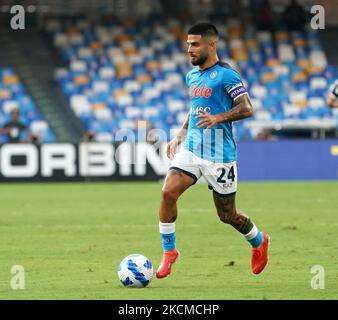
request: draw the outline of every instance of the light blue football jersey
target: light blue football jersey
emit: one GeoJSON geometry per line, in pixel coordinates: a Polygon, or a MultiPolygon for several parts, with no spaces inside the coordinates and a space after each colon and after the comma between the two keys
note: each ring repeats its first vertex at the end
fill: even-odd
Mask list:
{"type": "Polygon", "coordinates": [[[235,105],[234,100],[247,92],[238,73],[227,64],[219,61],[214,65],[202,71],[197,67],[188,72],[186,76],[186,83],[189,89],[190,109],[190,119],[186,138],[182,144],[183,148],[190,151],[200,158],[214,162],[226,163],[231,162],[236,160],[236,144],[232,134],[232,122],[225,122],[217,125],[208,130],[206,127],[200,129],[195,125],[202,119],[195,119],[201,109],[212,114],[217,114],[225,112],[229,110],[235,105]]]}

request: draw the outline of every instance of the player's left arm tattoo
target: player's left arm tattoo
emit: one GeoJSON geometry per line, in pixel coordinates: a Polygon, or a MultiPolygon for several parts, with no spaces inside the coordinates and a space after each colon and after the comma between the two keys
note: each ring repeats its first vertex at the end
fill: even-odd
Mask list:
{"type": "Polygon", "coordinates": [[[247,94],[241,96],[235,101],[236,105],[228,111],[223,113],[213,115],[201,109],[200,111],[200,115],[196,116],[196,118],[201,119],[196,125],[199,128],[207,127],[208,129],[220,123],[227,122],[231,122],[247,118],[253,116],[253,108],[249,98],[247,94]]]}

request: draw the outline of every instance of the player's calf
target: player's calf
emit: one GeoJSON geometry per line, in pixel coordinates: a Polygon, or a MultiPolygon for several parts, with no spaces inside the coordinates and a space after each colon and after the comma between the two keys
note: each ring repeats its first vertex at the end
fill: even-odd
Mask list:
{"type": "Polygon", "coordinates": [[[224,223],[232,225],[236,230],[240,232],[251,245],[252,247],[252,269],[253,273],[258,274],[264,269],[268,261],[268,253],[267,249],[269,242],[269,238],[264,233],[260,231],[257,227],[250,219],[247,215],[242,212],[238,211],[235,206],[235,195],[227,196],[222,197],[214,192],[214,200],[218,215],[221,221],[224,223]]]}

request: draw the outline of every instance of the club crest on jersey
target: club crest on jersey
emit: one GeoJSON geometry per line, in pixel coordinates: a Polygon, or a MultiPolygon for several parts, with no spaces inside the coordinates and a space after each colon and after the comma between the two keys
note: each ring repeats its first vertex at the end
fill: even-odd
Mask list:
{"type": "Polygon", "coordinates": [[[204,85],[206,84],[203,84],[203,86],[201,88],[197,87],[197,84],[193,84],[190,88],[189,91],[189,97],[190,99],[197,98],[201,97],[208,98],[210,97],[212,92],[212,88],[209,88],[204,85]]]}
{"type": "Polygon", "coordinates": [[[218,73],[218,71],[214,71],[210,73],[209,78],[212,80],[216,78],[218,73]]]}

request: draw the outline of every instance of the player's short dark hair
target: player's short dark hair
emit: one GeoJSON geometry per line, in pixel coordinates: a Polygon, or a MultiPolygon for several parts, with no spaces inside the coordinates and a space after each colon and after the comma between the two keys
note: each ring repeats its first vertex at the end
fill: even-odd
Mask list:
{"type": "Polygon", "coordinates": [[[200,35],[203,37],[213,36],[218,38],[219,34],[217,28],[213,25],[209,23],[199,23],[194,25],[188,30],[188,34],[195,35],[200,35]]]}

